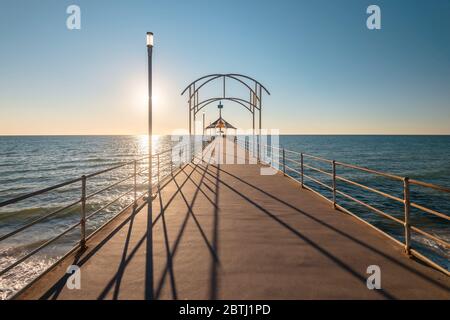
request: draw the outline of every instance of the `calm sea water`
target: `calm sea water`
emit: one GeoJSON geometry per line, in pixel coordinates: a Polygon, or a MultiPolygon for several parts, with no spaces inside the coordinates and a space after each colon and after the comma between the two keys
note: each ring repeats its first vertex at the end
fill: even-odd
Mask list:
{"type": "MultiPolygon", "coordinates": [[[[48,186],[107,168],[136,158],[145,154],[147,149],[146,138],[139,136],[54,136],[50,137],[0,137],[0,202],[48,186]]],[[[280,144],[287,149],[341,161],[449,187],[450,183],[450,136],[280,136],[280,144]]],[[[80,198],[80,182],[0,209],[0,236],[18,228],[33,220],[80,198]]],[[[61,213],[5,240],[0,242],[0,270],[7,266],[79,220],[79,207],[61,213]]],[[[79,229],[76,229],[0,278],[0,299],[5,298],[20,288],[73,246],[79,239],[79,229]]],[[[402,183],[361,172],[338,167],[337,174],[402,198],[402,183]]],[[[339,182],[338,189],[402,219],[403,209],[402,204],[339,182]]],[[[450,213],[450,195],[419,187],[412,187],[411,194],[412,201],[447,214],[450,213]]],[[[403,228],[339,196],[338,202],[395,237],[402,240],[403,228]]],[[[411,217],[413,223],[419,225],[426,231],[450,241],[450,230],[446,221],[412,209],[411,217]]],[[[413,232],[413,245],[440,264],[446,266],[449,259],[449,251],[413,232]]],[[[88,180],[88,194],[129,176],[133,171],[134,166],[130,165],[88,180]]],[[[132,192],[89,220],[88,233],[92,232],[133,201],[132,192]]],[[[129,180],[113,189],[89,199],[87,206],[88,214],[95,211],[130,189],[133,181],[129,180]]],[[[154,142],[154,152],[167,149],[174,144],[169,137],[159,137],[154,142]]],[[[161,176],[168,172],[168,156],[161,156],[161,176]]],[[[328,164],[305,159],[305,163],[331,171],[328,164]]],[[[331,183],[326,176],[310,171],[304,172],[329,184],[331,183]]],[[[330,198],[329,191],[305,180],[309,185],[330,198]]],[[[138,179],[139,191],[144,191],[145,174],[138,179]]],[[[288,158],[298,162],[298,154],[286,153],[288,158]]],[[[299,165],[292,161],[286,161],[289,166],[299,171],[299,165]]],[[[138,170],[144,170],[146,166],[142,161],[138,166],[138,170]]],[[[290,172],[295,177],[299,178],[294,172],[290,172]]]]}

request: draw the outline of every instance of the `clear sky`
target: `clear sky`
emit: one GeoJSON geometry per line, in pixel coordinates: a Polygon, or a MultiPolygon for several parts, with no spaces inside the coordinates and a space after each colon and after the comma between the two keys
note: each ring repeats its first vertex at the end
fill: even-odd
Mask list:
{"type": "MultiPolygon", "coordinates": [[[[44,0],[40,1],[0,0],[0,134],[141,134],[146,132],[146,59],[145,32],[155,32],[154,65],[155,133],[166,134],[177,128],[186,128],[188,116],[186,101],[179,93],[191,81],[208,73],[242,73],[256,78],[270,90],[272,95],[264,100],[263,127],[280,129],[282,133],[319,134],[450,134],[450,0],[421,1],[401,0],[391,1],[367,0],[318,1],[208,0],[87,1],[44,0]],[[366,9],[372,3],[381,7],[382,30],[368,30],[366,26],[366,9]],[[66,7],[74,3],[81,7],[81,30],[67,30],[66,25],[66,7]]],[[[246,128],[250,126],[250,114],[237,105],[225,102],[224,117],[235,126],[246,128]]],[[[218,110],[213,106],[207,110],[207,121],[215,120],[218,110]]]]}

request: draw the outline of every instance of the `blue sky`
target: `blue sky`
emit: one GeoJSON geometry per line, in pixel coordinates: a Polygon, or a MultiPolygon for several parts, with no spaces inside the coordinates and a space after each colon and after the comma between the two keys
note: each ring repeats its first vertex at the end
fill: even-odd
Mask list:
{"type": "MultiPolygon", "coordinates": [[[[55,0],[45,1],[0,0],[0,134],[140,134],[146,131],[145,89],[146,85],[146,61],[145,32],[155,32],[154,64],[155,110],[154,117],[156,133],[169,133],[174,129],[187,127],[187,106],[180,92],[190,81],[209,73],[242,73],[259,79],[273,94],[264,100],[263,127],[280,129],[282,133],[327,134],[450,134],[450,0],[420,1],[367,1],[363,0],[259,1],[244,0],[212,1],[152,1],[74,1],[55,0]],[[368,30],[366,26],[366,9],[371,3],[381,7],[382,30],[368,30]],[[71,3],[81,6],[81,30],[66,29],[66,9],[71,3]]],[[[225,103],[224,117],[236,126],[248,128],[251,122],[250,114],[235,104],[225,103]]],[[[214,106],[207,110],[207,121],[216,119],[217,111],[214,106]]]]}

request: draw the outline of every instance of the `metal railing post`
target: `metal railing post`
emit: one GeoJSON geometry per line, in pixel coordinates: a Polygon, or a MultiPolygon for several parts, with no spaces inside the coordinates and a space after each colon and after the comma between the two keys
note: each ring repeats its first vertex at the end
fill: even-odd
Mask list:
{"type": "Polygon", "coordinates": [[[157,157],[157,175],[158,187],[159,189],[160,181],[160,155],[158,152],[157,157]]]}
{"type": "Polygon", "coordinates": [[[273,151],[274,151],[273,145],[271,145],[271,166],[274,167],[273,155],[273,151]]]}
{"type": "Polygon", "coordinates": [[[170,151],[170,171],[172,174],[173,170],[172,172],[173,168],[173,150],[171,146],[170,151]]]}
{"type": "Polygon", "coordinates": [[[332,162],[332,183],[333,201],[333,208],[336,209],[336,174],[336,163],[334,159],[332,162]]]}
{"type": "Polygon", "coordinates": [[[81,208],[80,229],[81,227],[80,234],[80,246],[83,250],[86,246],[86,195],[86,176],[84,175],[82,176],[81,195],[81,208]]]}
{"type": "Polygon", "coordinates": [[[265,163],[267,159],[266,160],[267,150],[267,145],[263,144],[265,145],[261,145],[260,152],[261,152],[260,161],[263,163],[265,163]]]}
{"type": "Polygon", "coordinates": [[[204,159],[205,155],[204,148],[202,148],[201,157],[202,164],[204,161],[205,163],[204,159]]]}
{"type": "Polygon", "coordinates": [[[301,186],[303,189],[304,185],[304,173],[303,158],[303,153],[300,154],[301,160],[301,186]]]}
{"type": "Polygon", "coordinates": [[[194,159],[194,152],[196,144],[195,137],[194,135],[194,139],[191,146],[190,155],[191,163],[194,159]]]}
{"type": "Polygon", "coordinates": [[[286,175],[286,171],[285,156],[285,148],[283,148],[282,151],[283,168],[283,174],[286,175]]]}
{"type": "Polygon", "coordinates": [[[137,205],[137,162],[138,161],[134,160],[134,207],[138,206],[137,205]]]}
{"type": "Polygon", "coordinates": [[[259,164],[261,161],[261,157],[260,152],[261,154],[260,150],[261,152],[260,148],[261,146],[260,141],[258,141],[257,146],[257,160],[259,164]]]}
{"type": "Polygon", "coordinates": [[[180,161],[179,165],[179,168],[183,167],[182,166],[182,149],[180,146],[179,151],[179,163],[180,161]]]}
{"type": "Polygon", "coordinates": [[[190,153],[189,155],[190,149],[190,145],[186,145],[185,147],[185,151],[184,153],[186,161],[186,164],[187,162],[190,157],[190,153]]]}
{"type": "Polygon", "coordinates": [[[409,180],[408,176],[403,179],[404,189],[404,212],[405,218],[404,216],[405,222],[404,220],[405,236],[405,250],[408,255],[410,255],[411,254],[410,249],[411,245],[410,243],[411,239],[410,218],[410,195],[409,180]]]}

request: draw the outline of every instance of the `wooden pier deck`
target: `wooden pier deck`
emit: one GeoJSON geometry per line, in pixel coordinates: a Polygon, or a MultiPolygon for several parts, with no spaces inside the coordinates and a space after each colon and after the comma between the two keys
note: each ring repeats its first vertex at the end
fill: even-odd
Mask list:
{"type": "MultiPolygon", "coordinates": [[[[449,299],[450,282],[447,276],[406,256],[399,246],[349,215],[333,209],[330,204],[280,173],[273,175],[260,175],[260,164],[218,164],[201,162],[186,165],[158,192],[153,204],[153,232],[150,234],[146,207],[136,213],[125,212],[88,242],[88,250],[80,256],[71,256],[18,297],[23,299],[294,299],[449,299]],[[68,264],[78,264],[81,269],[81,289],[69,290],[65,285],[66,280],[65,271],[68,264]],[[369,290],[366,285],[368,265],[378,265],[381,269],[381,290],[369,290]]],[[[219,139],[211,146],[217,153],[222,151],[224,140],[219,139]]]]}

